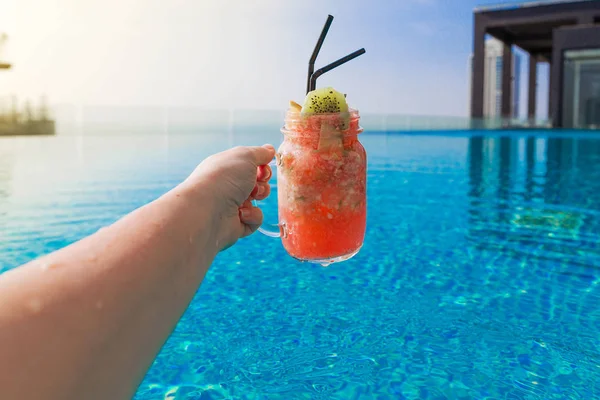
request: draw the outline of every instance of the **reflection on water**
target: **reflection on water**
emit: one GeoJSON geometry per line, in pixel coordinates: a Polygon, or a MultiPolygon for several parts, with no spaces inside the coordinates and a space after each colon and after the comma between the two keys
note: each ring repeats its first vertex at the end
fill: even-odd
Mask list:
{"type": "Polygon", "coordinates": [[[600,191],[600,141],[596,139],[573,138],[499,137],[473,137],[469,139],[470,215],[470,238],[480,247],[500,248],[518,253],[524,257],[555,258],[567,263],[583,266],[600,266],[600,252],[597,248],[599,237],[600,191]]]}
{"type": "MultiPolygon", "coordinates": [[[[279,242],[255,234],[217,257],[201,288],[140,386],[135,400],[176,399],[484,399],[600,399],[600,247],[600,136],[555,136],[545,132],[526,135],[516,132],[487,135],[449,132],[444,136],[367,133],[361,137],[368,153],[368,224],[365,246],[353,260],[326,269],[290,260],[279,242]]],[[[77,136],[0,140],[0,272],[83,237],[160,195],[183,179],[205,156],[236,144],[281,143],[279,130],[241,129],[196,134],[77,136]]],[[[265,204],[267,214],[275,215],[275,200],[265,204]]]]}

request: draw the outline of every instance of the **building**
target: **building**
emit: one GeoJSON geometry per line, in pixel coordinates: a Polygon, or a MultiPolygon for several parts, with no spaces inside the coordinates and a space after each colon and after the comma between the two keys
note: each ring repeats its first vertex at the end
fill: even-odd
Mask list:
{"type": "MultiPolygon", "coordinates": [[[[483,114],[484,118],[499,118],[502,116],[501,109],[502,87],[503,53],[503,46],[502,42],[492,37],[486,40],[485,47],[485,65],[484,88],[484,109],[483,114]]],[[[513,54],[511,66],[511,80],[512,84],[511,93],[511,107],[510,118],[519,118],[520,102],[520,94],[521,56],[517,54],[513,54]]],[[[469,59],[469,76],[472,76],[473,60],[472,53],[469,59]]],[[[470,106],[470,96],[471,88],[469,85],[469,108],[470,106]]]]}
{"type": "MultiPolygon", "coordinates": [[[[475,120],[484,118],[486,106],[485,90],[488,65],[486,61],[486,36],[490,35],[502,43],[502,60],[510,60],[513,56],[513,46],[517,46],[529,54],[529,72],[527,114],[530,121],[536,117],[537,64],[541,62],[548,62],[550,73],[548,111],[549,119],[554,127],[575,128],[600,128],[600,0],[547,0],[476,8],[474,14],[473,71],[471,78],[471,117],[475,120]]],[[[512,114],[513,83],[511,79],[512,71],[511,64],[503,63],[501,83],[502,87],[500,111],[502,117],[507,118],[512,114]]]]}

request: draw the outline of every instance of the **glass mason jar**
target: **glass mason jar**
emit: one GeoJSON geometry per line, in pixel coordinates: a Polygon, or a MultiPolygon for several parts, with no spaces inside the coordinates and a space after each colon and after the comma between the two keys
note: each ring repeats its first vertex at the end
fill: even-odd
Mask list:
{"type": "Polygon", "coordinates": [[[284,139],[276,154],[279,227],[284,248],[293,258],[325,265],[349,259],[358,253],[363,243],[366,227],[366,152],[357,136],[363,131],[359,124],[359,114],[357,110],[342,113],[302,116],[297,110],[288,109],[282,131],[284,139]]]}

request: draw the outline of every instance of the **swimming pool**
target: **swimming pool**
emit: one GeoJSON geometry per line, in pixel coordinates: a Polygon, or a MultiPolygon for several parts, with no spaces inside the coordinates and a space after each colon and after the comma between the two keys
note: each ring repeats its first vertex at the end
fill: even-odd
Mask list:
{"type": "MultiPolygon", "coordinates": [[[[497,132],[364,133],[361,137],[369,156],[368,189],[368,229],[364,249],[352,260],[326,268],[289,259],[278,241],[256,234],[218,256],[193,302],[138,389],[136,400],[165,399],[600,399],[600,135],[517,131],[497,132]]],[[[60,136],[53,138],[0,138],[0,271],[9,269],[85,236],[160,195],[184,178],[204,156],[236,144],[280,143],[281,138],[275,130],[270,134],[249,133],[240,138],[219,133],[86,136],[60,136]]],[[[268,220],[275,218],[274,195],[264,206],[268,220]]]]}

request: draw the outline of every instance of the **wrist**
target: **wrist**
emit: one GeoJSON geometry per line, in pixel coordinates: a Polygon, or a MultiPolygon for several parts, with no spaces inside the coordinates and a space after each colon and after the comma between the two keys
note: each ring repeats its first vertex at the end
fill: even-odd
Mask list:
{"type": "Polygon", "coordinates": [[[219,242],[222,214],[222,206],[217,197],[209,182],[192,182],[185,181],[172,190],[170,194],[177,202],[181,203],[183,210],[183,219],[182,223],[187,226],[190,243],[195,244],[194,247],[200,249],[205,245],[207,250],[215,254],[220,250],[220,246],[219,242]]]}

